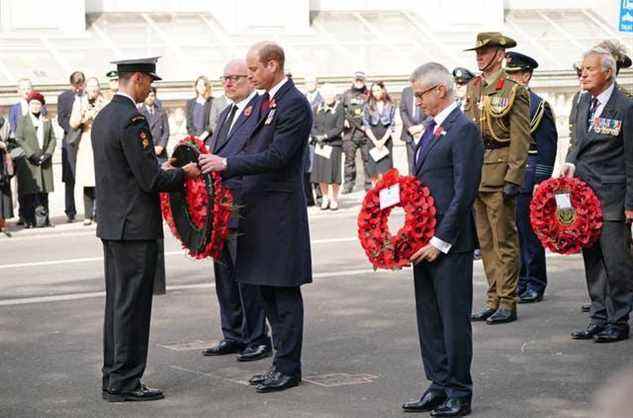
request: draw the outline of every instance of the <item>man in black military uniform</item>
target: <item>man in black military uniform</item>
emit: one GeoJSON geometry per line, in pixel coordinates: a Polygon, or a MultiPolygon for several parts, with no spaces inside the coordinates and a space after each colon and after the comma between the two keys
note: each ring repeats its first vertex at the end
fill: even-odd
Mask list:
{"type": "Polygon", "coordinates": [[[160,390],[147,388],[141,381],[147,357],[153,287],[158,253],[157,239],[162,238],[162,223],[158,192],[181,190],[185,176],[195,177],[200,174],[196,164],[191,163],[175,169],[166,162],[162,169],[157,161],[147,119],[138,111],[136,103],[142,103],[149,93],[152,81],[161,79],[155,75],[156,58],[116,62],[119,74],[120,88],[107,106],[103,108],[94,121],[91,135],[94,155],[97,197],[99,203],[97,235],[102,241],[104,250],[106,296],[104,326],[104,352],[102,390],[102,397],[110,402],[156,400],[164,397],[160,390]]]}
{"type": "Polygon", "coordinates": [[[475,76],[471,71],[466,68],[462,67],[457,67],[452,71],[452,75],[455,83],[455,91],[456,101],[461,109],[463,110],[467,89],[468,84],[475,76]]]}
{"type": "Polygon", "coordinates": [[[367,165],[369,157],[369,151],[367,139],[362,124],[362,118],[363,108],[367,100],[369,92],[365,83],[366,77],[365,73],[361,71],[357,71],[354,75],[354,81],[352,86],[343,95],[343,104],[345,111],[345,127],[343,139],[343,150],[345,155],[344,172],[344,183],[343,194],[352,193],[356,179],[356,152],[360,149],[361,157],[365,173],[365,190],[371,189],[371,182],[367,174],[367,165]]]}
{"type": "MultiPolygon", "coordinates": [[[[530,205],[534,189],[540,182],[551,177],[556,157],[558,136],[552,111],[549,103],[528,88],[528,92],[530,97],[530,130],[533,141],[528,152],[528,158],[523,181],[517,201],[517,225],[520,248],[521,263],[518,288],[519,303],[531,303],[541,301],[547,284],[546,262],[544,248],[536,236],[531,226],[530,219],[530,205]]],[[[534,70],[538,67],[537,61],[526,55],[515,52],[506,52],[506,71],[511,79],[524,86],[528,87],[534,70]]]]}

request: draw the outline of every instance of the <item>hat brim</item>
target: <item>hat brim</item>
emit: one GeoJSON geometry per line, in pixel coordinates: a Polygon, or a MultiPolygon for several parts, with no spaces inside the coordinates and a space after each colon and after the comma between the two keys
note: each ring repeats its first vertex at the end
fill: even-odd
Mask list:
{"type": "Polygon", "coordinates": [[[514,48],[518,44],[514,40],[508,37],[503,36],[502,38],[504,42],[503,46],[500,42],[494,41],[490,42],[486,42],[481,45],[466,49],[463,51],[475,51],[479,49],[490,47],[496,47],[506,49],[514,48]]]}
{"type": "Polygon", "coordinates": [[[158,75],[152,72],[151,73],[147,73],[151,78],[152,76],[152,80],[154,81],[158,81],[162,80],[162,78],[158,76],[158,75]]]}

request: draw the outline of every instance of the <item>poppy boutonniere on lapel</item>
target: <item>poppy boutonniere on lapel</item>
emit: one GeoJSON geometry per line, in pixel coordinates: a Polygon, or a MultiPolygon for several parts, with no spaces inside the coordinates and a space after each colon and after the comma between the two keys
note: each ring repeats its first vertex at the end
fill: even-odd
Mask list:
{"type": "Polygon", "coordinates": [[[272,98],[269,103],[269,109],[275,109],[276,107],[276,102],[274,98],[272,98]]]}
{"type": "Polygon", "coordinates": [[[434,139],[438,140],[441,136],[445,136],[446,135],[446,131],[440,126],[438,126],[434,131],[434,136],[433,134],[434,139]]]}
{"type": "Polygon", "coordinates": [[[249,106],[245,108],[243,113],[245,117],[249,117],[251,115],[252,111],[252,105],[249,105],[249,106]]]}

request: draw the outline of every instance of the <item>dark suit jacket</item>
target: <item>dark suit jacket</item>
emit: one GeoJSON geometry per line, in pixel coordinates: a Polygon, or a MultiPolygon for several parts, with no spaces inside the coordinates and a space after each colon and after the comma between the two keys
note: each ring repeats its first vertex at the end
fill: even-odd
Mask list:
{"type": "MultiPolygon", "coordinates": [[[[243,149],[246,142],[259,122],[256,114],[261,104],[261,96],[255,95],[240,114],[226,138],[219,138],[219,134],[223,129],[224,124],[228,123],[227,118],[230,112],[230,107],[228,106],[219,114],[216,130],[213,134],[210,143],[211,149],[213,153],[226,158],[234,156],[240,153],[243,149]]],[[[231,190],[235,203],[241,207],[241,192],[242,176],[236,176],[229,178],[223,178],[223,184],[231,190]]],[[[238,217],[232,217],[229,227],[233,228],[237,228],[239,224],[238,217]]]]}
{"type": "Polygon", "coordinates": [[[158,191],[181,191],[185,173],[181,168],[167,171],[161,170],[156,158],[149,125],[145,116],[140,113],[130,98],[115,94],[110,102],[98,114],[93,123],[91,134],[95,167],[96,189],[96,197],[99,202],[97,236],[104,240],[155,240],[163,237],[162,219],[158,191]]]}
{"type": "Polygon", "coordinates": [[[583,94],[578,105],[578,110],[575,123],[575,143],[570,146],[566,161],[576,165],[575,175],[590,185],[601,201],[604,219],[608,221],[621,221],[625,219],[624,210],[633,210],[633,102],[622,93],[616,85],[610,98],[603,110],[600,118],[613,120],[621,122],[621,126],[617,136],[606,133],[598,133],[593,129],[587,132],[586,127],[586,121],[588,117],[591,98],[591,94],[583,94]]]}
{"type": "Polygon", "coordinates": [[[428,187],[435,201],[437,223],[435,236],[452,245],[450,253],[473,251],[477,244],[477,239],[474,220],[473,204],[479,188],[484,150],[480,133],[476,125],[466,117],[460,109],[456,107],[441,125],[446,134],[432,139],[432,143],[425,154],[421,155],[415,167],[417,177],[423,185],[428,187]]]}
{"type": "Polygon", "coordinates": [[[161,106],[154,106],[154,111],[152,115],[146,106],[143,106],[142,112],[148,122],[152,138],[155,146],[162,146],[163,150],[158,157],[162,159],[167,159],[167,154],[166,149],[170,134],[168,118],[166,111],[161,106]]]}
{"type": "Polygon", "coordinates": [[[531,132],[534,144],[531,148],[535,147],[537,152],[536,156],[529,154],[523,182],[521,189],[522,193],[532,194],[534,186],[542,181],[551,177],[556,158],[558,137],[556,125],[550,105],[539,96],[530,90],[530,108],[531,132]]]}
{"type": "Polygon", "coordinates": [[[425,116],[421,109],[418,106],[418,117],[415,119],[415,109],[413,105],[413,92],[411,87],[405,87],[402,92],[399,105],[399,109],[403,127],[402,128],[401,139],[408,144],[413,144],[413,138],[407,130],[412,126],[420,124],[425,118],[425,116]]]}
{"type": "Polygon", "coordinates": [[[273,97],[277,106],[262,114],[260,106],[253,115],[258,121],[241,154],[227,159],[227,167],[224,177],[243,176],[241,197],[243,205],[240,216],[236,269],[236,277],[239,282],[268,286],[295,287],[312,281],[311,256],[306,200],[304,189],[303,154],[307,144],[312,124],[312,111],[304,95],[288,80],[273,97]]]}
{"type": "Polygon", "coordinates": [[[209,131],[209,120],[211,108],[213,101],[213,97],[208,97],[204,105],[203,112],[204,116],[203,125],[205,128],[201,131],[197,131],[194,126],[193,117],[193,108],[196,98],[189,99],[186,103],[186,123],[187,131],[189,135],[199,136],[205,131],[210,134],[213,133],[209,131]]]}
{"type": "Polygon", "coordinates": [[[64,131],[64,136],[62,140],[62,180],[65,182],[74,182],[78,144],[81,136],[82,131],[81,127],[77,129],[70,127],[69,121],[76,93],[72,90],[66,90],[58,96],[58,123],[64,131]]]}

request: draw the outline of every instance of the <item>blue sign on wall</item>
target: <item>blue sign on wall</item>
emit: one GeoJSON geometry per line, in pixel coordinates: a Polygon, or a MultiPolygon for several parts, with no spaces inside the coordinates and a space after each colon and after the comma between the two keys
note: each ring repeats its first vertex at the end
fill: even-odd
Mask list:
{"type": "Polygon", "coordinates": [[[619,31],[624,32],[633,32],[633,0],[621,0],[621,3],[619,19],[619,31]]]}

